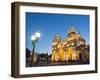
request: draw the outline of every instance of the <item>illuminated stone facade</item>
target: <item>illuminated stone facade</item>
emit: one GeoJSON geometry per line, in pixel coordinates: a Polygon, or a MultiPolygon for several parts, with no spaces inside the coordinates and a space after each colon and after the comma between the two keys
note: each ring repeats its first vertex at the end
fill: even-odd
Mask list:
{"type": "Polygon", "coordinates": [[[86,45],[85,39],[83,39],[81,35],[79,34],[81,33],[79,33],[72,27],[71,26],[67,33],[68,34],[64,40],[62,40],[58,33],[56,34],[53,40],[52,47],[52,59],[51,57],[52,61],[85,61],[89,60],[89,45],[86,45]]]}

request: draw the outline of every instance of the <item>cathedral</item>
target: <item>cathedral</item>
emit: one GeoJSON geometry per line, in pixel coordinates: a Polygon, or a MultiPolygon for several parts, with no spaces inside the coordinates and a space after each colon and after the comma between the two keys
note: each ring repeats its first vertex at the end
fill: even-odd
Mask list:
{"type": "Polygon", "coordinates": [[[81,36],[79,32],[76,31],[74,27],[70,27],[68,31],[65,39],[61,39],[60,35],[59,34],[58,32],[54,37],[53,41],[52,42],[52,55],[51,60],[54,61],[89,61],[89,45],[87,45],[85,39],[81,36]]]}

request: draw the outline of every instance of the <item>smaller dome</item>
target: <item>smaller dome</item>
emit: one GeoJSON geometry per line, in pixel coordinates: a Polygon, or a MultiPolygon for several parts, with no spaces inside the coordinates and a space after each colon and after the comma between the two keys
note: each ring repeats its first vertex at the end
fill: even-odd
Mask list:
{"type": "Polygon", "coordinates": [[[58,32],[57,32],[55,36],[55,38],[60,38],[60,36],[58,32]]]}
{"type": "Polygon", "coordinates": [[[59,33],[55,33],[57,34],[55,35],[53,41],[61,41],[61,39],[59,33]]]}

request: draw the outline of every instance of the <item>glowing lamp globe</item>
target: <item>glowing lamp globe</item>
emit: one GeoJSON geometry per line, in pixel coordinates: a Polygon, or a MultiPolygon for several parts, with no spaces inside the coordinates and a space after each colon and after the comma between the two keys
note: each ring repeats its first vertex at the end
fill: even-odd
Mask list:
{"type": "Polygon", "coordinates": [[[36,40],[36,36],[34,35],[32,35],[31,38],[32,41],[35,41],[36,40]]]}
{"type": "Polygon", "coordinates": [[[35,34],[37,38],[38,38],[42,35],[38,32],[35,33],[37,34],[35,34]]]}

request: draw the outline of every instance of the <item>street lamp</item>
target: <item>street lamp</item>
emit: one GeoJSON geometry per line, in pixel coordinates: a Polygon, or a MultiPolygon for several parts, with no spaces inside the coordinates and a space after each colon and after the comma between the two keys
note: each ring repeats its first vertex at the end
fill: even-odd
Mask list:
{"type": "Polygon", "coordinates": [[[31,36],[32,43],[33,47],[32,51],[31,62],[30,66],[32,67],[33,63],[34,54],[35,44],[37,41],[38,43],[38,39],[39,39],[41,35],[40,32],[36,32],[35,34],[31,36]]]}

